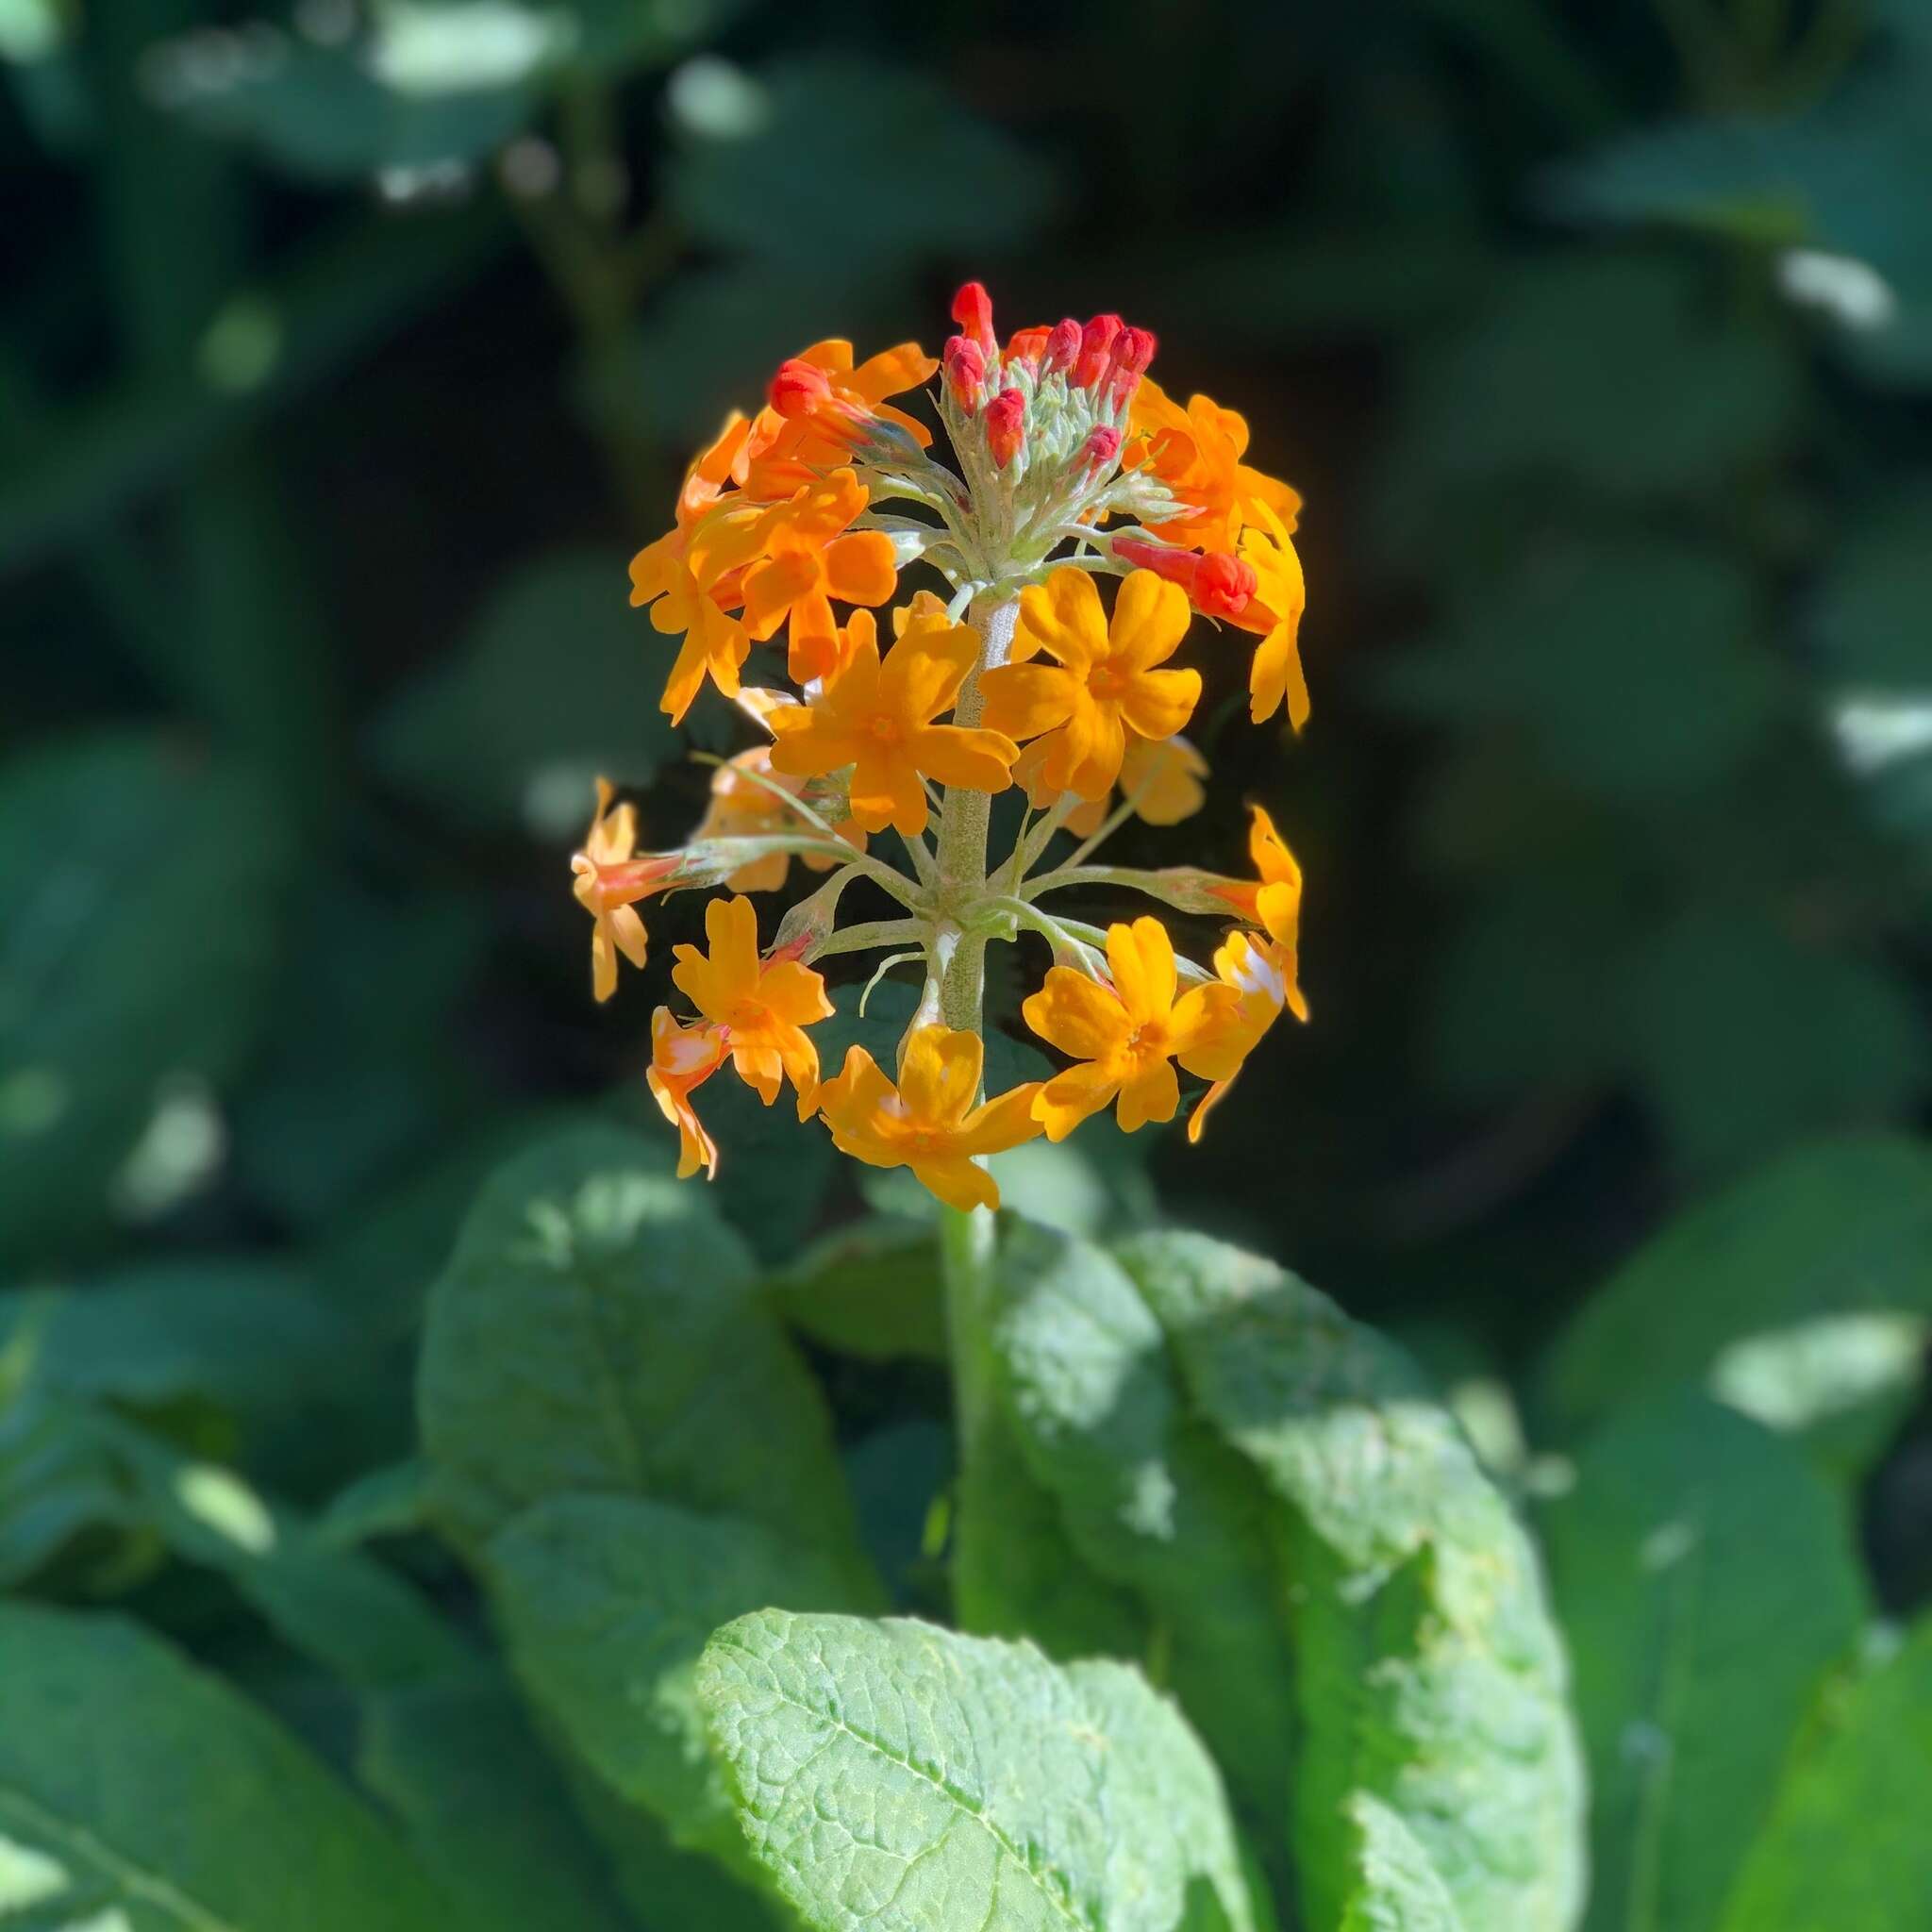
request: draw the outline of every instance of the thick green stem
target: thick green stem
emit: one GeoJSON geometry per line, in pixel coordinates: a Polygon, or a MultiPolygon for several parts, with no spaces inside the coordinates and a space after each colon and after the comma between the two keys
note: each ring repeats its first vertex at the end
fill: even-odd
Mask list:
{"type": "MultiPolygon", "coordinates": [[[[937,854],[938,889],[942,901],[974,904],[984,895],[987,877],[987,843],[991,796],[983,791],[950,786],[941,816],[937,854]]],[[[1006,663],[1018,617],[1018,598],[1010,596],[995,601],[982,596],[972,608],[969,620],[980,632],[983,641],[978,663],[961,686],[954,709],[954,723],[969,728],[977,724],[983,708],[978,672],[1006,663]]],[[[951,1029],[979,1032],[982,1026],[985,938],[971,930],[962,937],[949,962],[941,991],[941,1016],[951,1029]]]]}
{"type": "MultiPolygon", "coordinates": [[[[945,1206],[941,1210],[941,1241],[954,1391],[958,1462],[963,1473],[975,1465],[992,1411],[992,1354],[989,1329],[991,1275],[995,1238],[993,1215],[982,1207],[966,1212],[945,1206]]],[[[987,891],[988,793],[949,787],[941,817],[936,858],[940,896],[977,903],[987,891]]],[[[967,931],[954,944],[940,984],[941,1017],[948,1027],[983,1034],[984,936],[967,931]]],[[[983,710],[977,670],[1004,664],[1009,652],[1018,614],[1017,597],[976,601],[969,617],[984,639],[978,666],[963,684],[953,710],[956,724],[975,726],[983,710]]]]}

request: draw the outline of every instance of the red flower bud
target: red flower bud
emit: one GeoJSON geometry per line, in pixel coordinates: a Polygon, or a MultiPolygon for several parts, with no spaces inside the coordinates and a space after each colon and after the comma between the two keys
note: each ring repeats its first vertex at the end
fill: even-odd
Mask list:
{"type": "Polygon", "coordinates": [[[1024,436],[1024,399],[1019,389],[1009,388],[1003,391],[988,405],[985,414],[988,441],[995,468],[1004,471],[1021,451],[1024,436]]]}
{"type": "Polygon", "coordinates": [[[1108,425],[1101,425],[1092,430],[1082,446],[1081,458],[1086,468],[1097,473],[1110,466],[1118,458],[1122,442],[1121,435],[1118,429],[1108,425]]]}
{"type": "Polygon", "coordinates": [[[1109,396],[1117,404],[1123,404],[1130,397],[1154,357],[1157,341],[1151,331],[1130,326],[1122,329],[1112,341],[1108,384],[1109,396]]]}
{"type": "Polygon", "coordinates": [[[1240,618],[1256,592],[1257,578],[1253,566],[1225,552],[1203,556],[1190,590],[1191,600],[1198,610],[1210,617],[1240,618]]]}
{"type": "Polygon", "coordinates": [[[804,418],[831,398],[831,382],[824,370],[800,358],[790,358],[781,364],[770,386],[768,393],[770,404],[778,415],[789,420],[804,418]]]}
{"type": "Polygon", "coordinates": [[[974,281],[963,285],[955,295],[950,314],[965,335],[974,341],[990,364],[997,356],[998,348],[992,326],[992,309],[990,296],[983,284],[974,281]]]}
{"type": "Polygon", "coordinates": [[[1007,364],[1022,362],[1038,372],[1051,332],[1043,326],[1034,326],[1016,331],[1008,343],[1005,358],[1007,364]]]}
{"type": "Polygon", "coordinates": [[[1042,364],[1042,375],[1070,370],[1077,358],[1081,344],[1082,331],[1079,324],[1069,317],[1060,321],[1049,331],[1042,364]]]}
{"type": "Polygon", "coordinates": [[[1104,313],[1090,320],[1083,328],[1078,357],[1074,368],[1072,380],[1077,387],[1091,387],[1101,378],[1108,367],[1111,343],[1122,327],[1121,318],[1117,314],[1104,313]]]}
{"type": "Polygon", "coordinates": [[[986,371],[985,358],[978,344],[964,335],[956,335],[948,339],[941,358],[946,382],[958,407],[970,414],[978,410],[986,371]]]}
{"type": "Polygon", "coordinates": [[[1163,543],[1124,535],[1113,540],[1114,555],[1137,568],[1143,568],[1181,586],[1195,608],[1210,617],[1237,619],[1246,610],[1257,586],[1254,568],[1228,553],[1200,554],[1163,543]]]}

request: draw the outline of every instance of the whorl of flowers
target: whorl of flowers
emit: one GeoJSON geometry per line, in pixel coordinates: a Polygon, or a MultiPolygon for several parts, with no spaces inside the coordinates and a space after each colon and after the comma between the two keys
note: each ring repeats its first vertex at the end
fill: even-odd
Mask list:
{"type": "Polygon", "coordinates": [[[1182,1072],[1209,1083],[1188,1123],[1190,1139],[1282,1010],[1307,1017],[1295,974],[1301,873],[1264,810],[1253,808],[1250,879],[1186,865],[1147,872],[1092,860],[1128,816],[1172,825],[1204,803],[1207,764],[1183,735],[1203,691],[1200,671],[1177,660],[1197,615],[1255,638],[1248,677],[1253,721],[1308,713],[1296,641],[1305,591],[1292,539],[1300,501],[1288,486],[1247,466],[1244,419],[1198,393],[1182,408],[1147,377],[1156,338],[1112,315],[1024,328],[999,344],[986,291],[974,282],[955,297],[956,333],[936,359],[909,342],[858,363],[847,341],[824,341],[781,365],[756,417],[735,415],[687,472],[672,528],[631,562],[632,595],[658,631],[681,638],[661,702],[678,719],[708,677],[763,737],[718,768],[705,822],[679,850],[638,854],[634,812],[602,786],[590,833],[573,862],[575,894],[593,917],[593,989],[601,1001],[647,953],[641,903],[660,892],[722,886],[734,895],[707,908],[707,950],[679,945],[672,978],[690,1011],[656,1010],[649,1087],[682,1141],[681,1174],[716,1173],[720,1152],[699,1120],[695,1091],[728,1065],[771,1105],[786,1085],[846,1152],[875,1166],[905,1166],[952,1206],[998,1205],[981,1158],[1045,1133],[1056,1141],[1109,1106],[1125,1130],[1175,1116],[1182,1072]],[[833,1011],[813,961],[867,949],[924,968],[924,991],[890,1074],[856,1046],[838,1071],[822,1070],[809,1029],[833,1011]],[[1025,933],[1045,941],[1052,962],[1021,1010],[1031,1030],[1068,1061],[1051,1079],[982,1095],[984,949],[1025,933]],[[1208,967],[1177,954],[1166,926],[1148,915],[1101,930],[1062,911],[1061,895],[1093,887],[1132,890],[1178,911],[1235,922],[1208,967]],[[782,886],[793,857],[830,877],[787,912],[762,949],[751,893],[782,886]],[[926,427],[890,401],[937,377],[936,404],[955,461],[941,461],[926,427]],[[841,895],[863,878],[893,901],[899,916],[839,926],[841,895]],[[1011,847],[989,854],[989,801],[1011,786],[1026,800],[1011,847]],[[790,692],[742,683],[751,649],[781,637],[790,692]],[[918,563],[944,581],[891,610],[902,572],[918,563]],[[874,841],[890,830],[907,864],[889,863],[874,841]],[[1120,578],[1108,610],[1097,579],[1120,578]]]}

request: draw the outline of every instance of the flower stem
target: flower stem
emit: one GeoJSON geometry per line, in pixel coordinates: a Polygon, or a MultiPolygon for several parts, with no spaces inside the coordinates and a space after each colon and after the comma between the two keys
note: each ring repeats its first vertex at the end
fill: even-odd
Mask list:
{"type": "MultiPolygon", "coordinates": [[[[995,1227],[991,1211],[982,1207],[965,1212],[946,1205],[941,1208],[941,1246],[955,1406],[958,1465],[963,1474],[980,1463],[993,1410],[993,1356],[990,1328],[995,1227]]],[[[987,891],[987,847],[990,798],[986,792],[950,787],[941,814],[936,856],[940,895],[956,904],[979,902],[987,891]]],[[[940,988],[941,1017],[948,1027],[983,1034],[984,935],[963,931],[946,961],[940,988]]],[[[953,718],[960,725],[976,726],[983,709],[977,671],[1006,662],[1017,623],[1018,598],[976,599],[970,617],[983,640],[977,666],[961,685],[953,718]]],[[[955,1527],[956,1573],[962,1527],[955,1527]]]]}

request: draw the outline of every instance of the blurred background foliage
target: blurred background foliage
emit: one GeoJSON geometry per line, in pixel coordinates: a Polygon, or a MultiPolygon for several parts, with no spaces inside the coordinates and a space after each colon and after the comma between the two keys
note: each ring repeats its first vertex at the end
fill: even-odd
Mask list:
{"type": "MultiPolygon", "coordinates": [[[[647,1014],[696,902],[662,907],[646,987],[595,1009],[565,865],[600,770],[635,791],[653,843],[685,837],[735,722],[709,700],[680,742],[655,709],[666,646],[625,607],[625,558],[663,526],[688,450],[784,356],[823,333],[936,345],[952,285],[983,277],[1010,324],[1115,308],[1160,334],[1159,378],[1245,410],[1258,460],[1302,489],[1313,722],[1302,740],[1247,729],[1230,666],[1212,667],[1203,716],[1213,802],[1179,835],[1136,828],[1134,861],[1236,863],[1247,798],[1269,803],[1308,870],[1303,966],[1314,1024],[1266,1047],[1196,1155],[1158,1132],[1017,1156],[1008,1198],[1061,1221],[1203,1225],[1275,1254],[1424,1349],[1500,1464],[1520,1470],[1632,1392],[1711,1375],[1732,1410],[1799,1436],[1856,1506],[1882,1602],[1904,1611],[1932,1593],[1932,1444],[1921,1374],[1932,1307],[1932,1191],[1923,1158],[1932,1053],[1932,20],[1917,0],[1366,0],[1360,5],[899,8],[875,0],[311,0],[263,9],[195,0],[0,0],[0,1575],[81,1597],[126,1593],[325,1736],[325,1681],[254,1630],[141,1474],[153,1454],[207,1456],[358,1539],[410,1524],[408,1391],[421,1298],[478,1176],[541,1122],[599,1108],[638,1116],[647,1014]]],[[[860,1205],[917,1208],[776,1116],[720,1095],[721,1208],[778,1274],[781,1304],[841,1358],[830,1370],[862,1508],[916,1572],[923,1500],[944,1480],[930,1316],[890,1239],[832,1307],[810,1286],[860,1205]]],[[[1668,1468],[1658,1437],[1592,1454],[1668,1468]]],[[[1758,1480],[1719,1440],[1724,1481],[1758,1480]]]]}

